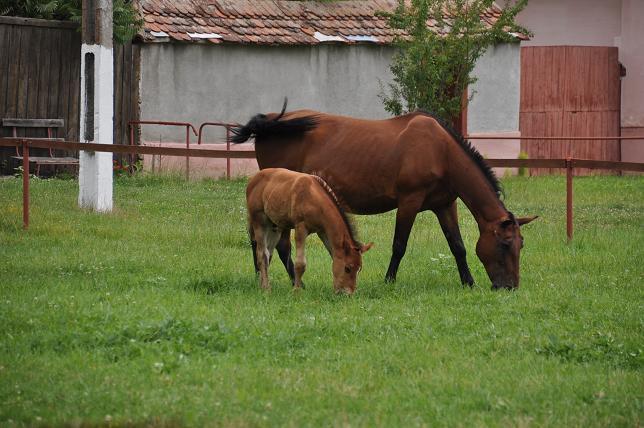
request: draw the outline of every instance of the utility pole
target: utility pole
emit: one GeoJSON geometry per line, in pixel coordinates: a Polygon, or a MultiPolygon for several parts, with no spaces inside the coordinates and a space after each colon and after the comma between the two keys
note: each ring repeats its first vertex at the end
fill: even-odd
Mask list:
{"type": "MultiPolygon", "coordinates": [[[[81,89],[81,100],[80,141],[90,143],[113,144],[113,59],[112,0],[82,0],[81,89]]],[[[112,153],[104,152],[80,151],[79,186],[79,207],[107,213],[112,210],[112,190],[113,180],[112,153]]]]}

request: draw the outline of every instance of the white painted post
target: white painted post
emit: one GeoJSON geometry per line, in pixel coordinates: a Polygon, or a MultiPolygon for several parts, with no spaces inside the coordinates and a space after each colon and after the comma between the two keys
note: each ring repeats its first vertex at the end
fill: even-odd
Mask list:
{"type": "MultiPolygon", "coordinates": [[[[112,0],[83,0],[81,63],[81,99],[80,142],[113,144],[113,64],[112,41],[112,0]]],[[[113,157],[112,152],[102,152],[80,151],[79,186],[79,207],[107,213],[112,210],[112,197],[113,175],[112,161],[113,157]]]]}

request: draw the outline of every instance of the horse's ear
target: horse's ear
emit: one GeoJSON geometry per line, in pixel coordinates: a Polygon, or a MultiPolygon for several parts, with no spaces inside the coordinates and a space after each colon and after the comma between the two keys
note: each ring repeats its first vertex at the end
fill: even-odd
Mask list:
{"type": "Polygon", "coordinates": [[[363,244],[359,249],[361,254],[363,254],[368,251],[368,250],[372,248],[373,244],[373,242],[371,242],[367,244],[363,244]]]}
{"type": "Polygon", "coordinates": [[[539,217],[538,215],[534,215],[536,216],[523,217],[517,218],[517,221],[520,226],[531,222],[539,217]]]}

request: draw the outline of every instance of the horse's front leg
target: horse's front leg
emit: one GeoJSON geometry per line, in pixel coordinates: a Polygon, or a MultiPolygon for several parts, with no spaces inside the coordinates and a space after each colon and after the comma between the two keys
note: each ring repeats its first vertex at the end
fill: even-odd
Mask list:
{"type": "Polygon", "coordinates": [[[306,269],[305,244],[306,237],[308,236],[308,232],[306,228],[303,224],[300,224],[295,227],[295,237],[296,257],[294,269],[295,273],[295,279],[294,288],[298,289],[302,288],[302,277],[306,269]]]}
{"type": "Polygon", "coordinates": [[[276,247],[279,256],[288,274],[293,286],[295,283],[295,278],[294,265],[291,254],[290,229],[285,229],[282,233],[276,247]]]}
{"type": "Polygon", "coordinates": [[[466,284],[472,286],[474,282],[467,264],[466,256],[466,252],[460,232],[458,221],[457,207],[456,200],[451,204],[444,208],[434,210],[451,251],[456,261],[460,277],[462,284],[466,284]]]}
{"type": "Polygon", "coordinates": [[[417,214],[419,211],[425,198],[425,192],[418,192],[399,197],[394,236],[392,248],[392,255],[388,269],[385,278],[385,282],[395,282],[397,271],[402,258],[405,254],[409,236],[417,214]]]}

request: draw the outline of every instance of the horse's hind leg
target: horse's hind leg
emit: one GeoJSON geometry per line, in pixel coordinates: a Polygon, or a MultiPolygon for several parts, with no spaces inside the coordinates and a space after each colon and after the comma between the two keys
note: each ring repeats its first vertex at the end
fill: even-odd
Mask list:
{"type": "Polygon", "coordinates": [[[448,243],[450,249],[456,261],[460,277],[462,284],[466,284],[472,286],[474,282],[467,264],[466,255],[466,251],[461,236],[458,222],[457,207],[456,200],[446,208],[438,209],[434,211],[439,221],[442,230],[448,243]]]}
{"type": "Polygon", "coordinates": [[[272,258],[273,252],[279,241],[282,235],[282,231],[272,224],[268,226],[265,232],[266,238],[266,243],[269,261],[269,265],[272,258]]]}
{"type": "Polygon", "coordinates": [[[291,257],[291,250],[290,231],[291,230],[287,229],[283,231],[279,241],[276,247],[278,254],[288,274],[293,286],[295,283],[295,278],[294,265],[293,261],[291,257]]]}
{"type": "Polygon", "coordinates": [[[385,282],[395,282],[396,276],[399,265],[405,253],[410,233],[417,214],[420,209],[425,198],[425,192],[419,192],[399,197],[394,236],[392,248],[392,257],[385,278],[385,282]]]}
{"type": "Polygon", "coordinates": [[[263,226],[255,224],[254,229],[254,236],[256,240],[255,251],[255,258],[260,276],[260,285],[265,290],[270,290],[270,285],[268,275],[268,269],[270,261],[270,255],[267,248],[267,239],[263,226]]]}

